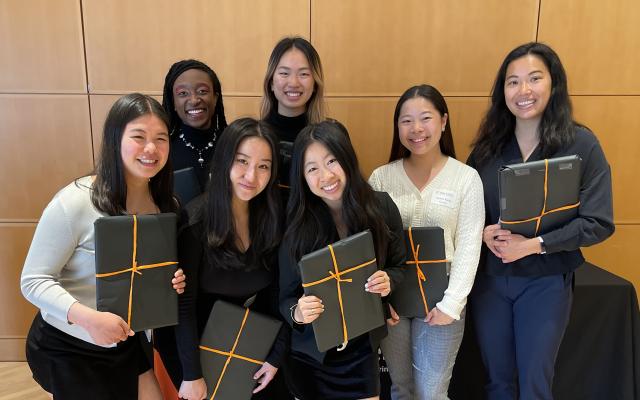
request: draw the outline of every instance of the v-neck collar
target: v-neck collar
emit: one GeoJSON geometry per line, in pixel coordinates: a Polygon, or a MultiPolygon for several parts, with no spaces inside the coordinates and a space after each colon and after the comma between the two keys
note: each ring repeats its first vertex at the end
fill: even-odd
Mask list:
{"type": "Polygon", "coordinates": [[[427,192],[429,188],[439,181],[440,177],[445,169],[447,169],[449,164],[451,160],[451,157],[447,156],[447,160],[441,169],[433,179],[429,182],[420,190],[413,182],[409,177],[404,167],[404,159],[399,159],[398,166],[401,171],[400,175],[407,185],[412,188],[412,191],[417,195],[421,197],[427,192]]]}

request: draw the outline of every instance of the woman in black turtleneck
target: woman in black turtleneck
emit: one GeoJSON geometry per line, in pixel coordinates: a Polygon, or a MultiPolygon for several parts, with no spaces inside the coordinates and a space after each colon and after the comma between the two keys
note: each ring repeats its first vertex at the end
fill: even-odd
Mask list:
{"type": "Polygon", "coordinates": [[[281,185],[288,186],[292,145],[299,132],[309,123],[316,123],[325,120],[323,90],[324,86],[322,67],[318,53],[308,41],[300,37],[287,37],[278,42],[271,53],[264,81],[264,92],[261,109],[261,118],[270,124],[280,140],[281,150],[281,159],[279,179],[281,185]]]}
{"type": "Polygon", "coordinates": [[[173,64],[166,75],[163,93],[163,106],[170,116],[171,147],[170,154],[175,171],[193,166],[200,185],[200,192],[204,191],[208,178],[209,164],[213,154],[218,137],[227,125],[225,116],[220,82],[214,71],[204,63],[196,60],[183,60],[173,64]]]}
{"type": "MultiPolygon", "coordinates": [[[[204,63],[196,60],[183,60],[173,64],[166,75],[163,92],[163,106],[170,118],[169,131],[171,135],[170,155],[174,171],[193,167],[200,186],[199,192],[204,192],[209,178],[210,164],[218,138],[227,126],[224,110],[220,81],[214,71],[204,63]]],[[[182,370],[177,352],[173,327],[154,329],[154,346],[159,352],[164,365],[177,389],[182,381],[182,370]]]]}

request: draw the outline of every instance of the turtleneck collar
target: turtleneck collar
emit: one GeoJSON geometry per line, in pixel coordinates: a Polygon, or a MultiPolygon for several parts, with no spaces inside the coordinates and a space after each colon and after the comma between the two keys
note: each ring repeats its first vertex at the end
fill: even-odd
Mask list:
{"type": "Polygon", "coordinates": [[[298,116],[292,117],[283,116],[276,112],[273,112],[268,116],[267,121],[275,130],[281,140],[285,141],[294,142],[297,135],[308,124],[306,112],[298,116]]]}
{"type": "MultiPolygon", "coordinates": [[[[201,148],[204,146],[214,138],[214,128],[204,129],[199,129],[183,124],[181,124],[177,132],[175,133],[176,137],[174,140],[179,140],[180,133],[183,133],[186,140],[194,144],[195,147],[201,148]]],[[[217,132],[216,137],[216,142],[219,135],[217,132]]]]}

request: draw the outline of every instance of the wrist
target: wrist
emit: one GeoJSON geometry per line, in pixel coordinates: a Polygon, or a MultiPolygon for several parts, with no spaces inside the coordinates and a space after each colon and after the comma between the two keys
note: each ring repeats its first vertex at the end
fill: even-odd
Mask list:
{"type": "Polygon", "coordinates": [[[296,314],[298,311],[298,305],[297,303],[290,307],[290,312],[291,318],[294,323],[298,324],[300,325],[305,323],[300,321],[303,319],[302,318],[298,319],[297,317],[296,319],[296,314]]]}
{"type": "Polygon", "coordinates": [[[536,249],[538,254],[546,254],[546,246],[544,241],[542,237],[541,236],[537,236],[539,237],[536,237],[536,249]]]}

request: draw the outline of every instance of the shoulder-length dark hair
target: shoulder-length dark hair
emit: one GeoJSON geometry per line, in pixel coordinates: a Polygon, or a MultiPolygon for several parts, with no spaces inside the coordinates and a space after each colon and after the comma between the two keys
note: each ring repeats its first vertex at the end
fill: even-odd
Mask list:
{"type": "Polygon", "coordinates": [[[492,89],[490,106],[480,125],[478,133],[473,143],[473,156],[477,164],[481,165],[500,152],[515,130],[515,117],[507,107],[504,95],[504,89],[507,69],[511,62],[528,55],[532,55],[539,58],[549,70],[552,88],[549,101],[542,115],[538,129],[540,137],[540,146],[543,157],[548,157],[560,148],[573,142],[575,123],[572,116],[572,106],[568,91],[567,76],[559,57],[548,45],[536,42],[531,42],[517,47],[507,55],[499,69],[492,89]]]}
{"type": "Polygon", "coordinates": [[[422,84],[407,89],[400,97],[395,107],[393,123],[394,128],[393,133],[392,145],[389,157],[389,162],[410,156],[410,152],[400,141],[398,123],[401,109],[405,102],[411,99],[420,97],[431,102],[442,118],[446,113],[447,117],[447,121],[439,142],[440,149],[443,154],[456,159],[454,145],[451,128],[451,119],[445,99],[439,91],[434,87],[430,85],[422,84]]]}
{"type": "Polygon", "coordinates": [[[221,131],[227,127],[227,123],[224,110],[223,99],[221,84],[215,72],[209,66],[202,62],[197,60],[190,59],[176,62],[170,68],[165,78],[162,104],[170,119],[169,128],[170,133],[175,132],[182,122],[175,109],[173,87],[176,80],[180,75],[188,70],[195,69],[205,72],[211,78],[214,93],[217,97],[214,113],[212,117],[212,130],[221,131]]]}
{"type": "Polygon", "coordinates": [[[306,150],[313,143],[318,143],[326,147],[330,153],[334,156],[345,173],[347,181],[342,196],[342,217],[349,235],[368,229],[372,232],[379,262],[383,265],[391,232],[384,221],[379,202],[373,190],[362,176],[356,155],[345,127],[337,121],[326,121],[309,125],[299,133],[294,144],[290,174],[291,189],[287,209],[287,228],[284,239],[291,243],[290,254],[297,260],[303,255],[329,244],[334,238],[332,233],[334,229],[329,209],[325,202],[310,191],[304,176],[304,162],[306,150]]]}
{"type": "MultiPolygon", "coordinates": [[[[92,185],[91,200],[96,209],[110,216],[126,214],[127,187],[123,162],[121,154],[121,144],[126,125],[137,118],[150,114],[158,117],[168,127],[168,117],[161,105],[152,97],[138,93],[133,93],[124,96],[117,100],[110,110],[104,124],[102,142],[99,158],[95,171],[96,178],[92,185]]],[[[173,195],[173,169],[169,157],[165,165],[149,182],[150,192],[157,207],[163,212],[174,212],[178,208],[173,195]]]]}
{"type": "Polygon", "coordinates": [[[279,150],[278,141],[266,123],[250,118],[241,118],[230,124],[223,132],[215,149],[210,168],[211,178],[206,191],[206,204],[203,210],[206,246],[210,264],[225,269],[250,270],[262,265],[266,268],[270,267],[264,256],[275,250],[281,239],[281,198],[277,187],[278,159],[279,150]],[[255,137],[260,138],[268,142],[272,155],[271,176],[264,190],[249,201],[249,228],[251,244],[244,258],[239,256],[241,252],[236,243],[237,233],[232,208],[232,186],[230,178],[230,172],[236,158],[238,148],[243,141],[255,137]]]}
{"type": "Polygon", "coordinates": [[[294,37],[286,37],[282,39],[277,43],[272,52],[269,59],[263,85],[263,96],[261,106],[261,118],[265,119],[273,112],[277,112],[278,102],[271,88],[273,82],[273,78],[278,64],[285,53],[294,48],[300,50],[305,56],[311,69],[311,73],[314,80],[314,90],[312,95],[306,105],[306,114],[308,123],[316,123],[325,119],[324,100],[324,79],[322,66],[319,55],[310,42],[301,37],[296,36],[294,37]]]}

